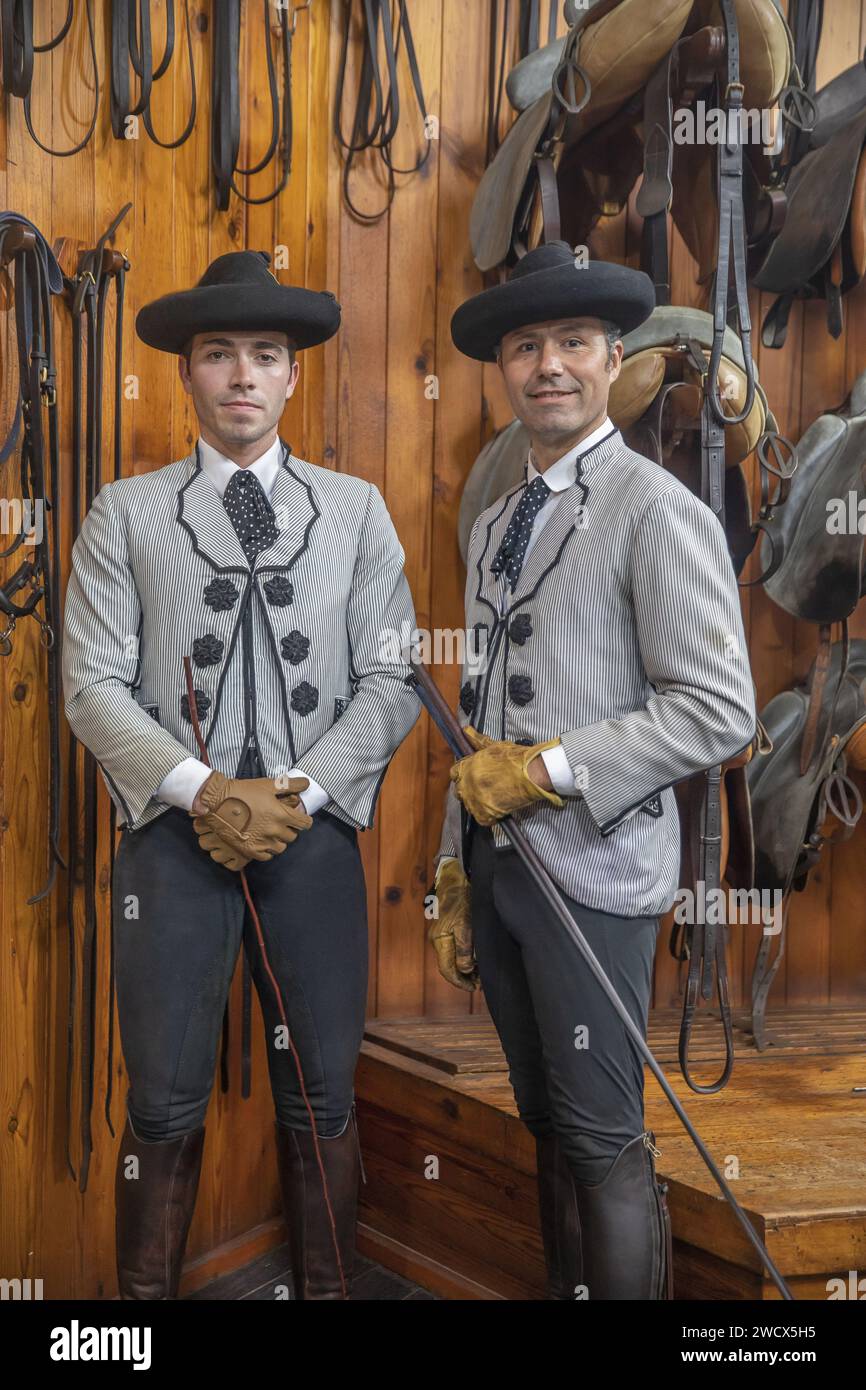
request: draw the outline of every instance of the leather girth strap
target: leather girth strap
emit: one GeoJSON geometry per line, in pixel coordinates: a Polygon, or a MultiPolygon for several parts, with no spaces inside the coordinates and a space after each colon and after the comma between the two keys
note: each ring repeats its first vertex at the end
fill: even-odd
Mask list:
{"type": "MultiPolygon", "coordinates": [[[[86,1191],[92,1147],[91,1119],[94,1089],[95,1049],[95,1011],[98,955],[97,922],[98,799],[96,758],[85,747],[79,773],[78,742],[70,732],[68,800],[69,854],[72,867],[67,898],[67,928],[69,955],[66,1100],[67,1114],[66,1156],[68,1169],[82,1192],[86,1191]],[[77,1175],[72,1162],[72,1111],[76,1006],[80,1003],[80,1056],[79,1169],[77,1175]],[[83,886],[84,926],[79,970],[76,934],[76,882],[83,886]]],[[[122,341],[125,276],[130,266],[124,254],[108,246],[133,204],[125,205],[93,247],[80,253],[75,274],[65,280],[72,322],[72,454],[71,521],[74,541],[84,516],[103,485],[104,340],[108,295],[114,287],[115,315],[112,481],[122,474],[122,341]]],[[[110,1116],[113,1076],[114,962],[113,932],[110,924],[108,1048],[109,1063],[105,1112],[109,1130],[114,1133],[110,1116]]],[[[112,814],[109,854],[113,864],[115,818],[112,814]]]]}

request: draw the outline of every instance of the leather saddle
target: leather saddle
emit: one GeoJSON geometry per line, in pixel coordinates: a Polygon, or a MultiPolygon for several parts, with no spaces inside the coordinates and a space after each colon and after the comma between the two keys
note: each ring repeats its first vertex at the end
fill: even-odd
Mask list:
{"type": "Polygon", "coordinates": [[[762,337],[766,347],[777,348],[784,345],[791,308],[797,299],[818,297],[826,299],[828,331],[837,339],[843,328],[842,296],[858,284],[866,273],[866,59],[846,70],[816,95],[817,120],[804,145],[804,153],[786,179],[787,210],[784,223],[752,277],[755,287],[778,295],[765,318],[762,337]]]}
{"type": "Polygon", "coordinates": [[[827,835],[829,815],[843,827],[844,838],[852,832],[862,809],[859,791],[848,775],[850,770],[866,770],[866,640],[852,640],[847,665],[843,675],[844,643],[833,643],[828,680],[824,683],[814,758],[804,775],[800,769],[802,743],[818,666],[814,662],[806,682],[775,696],[761,713],[760,720],[773,746],[768,754],[754,758],[746,770],[751,800],[755,847],[755,888],[784,893],[804,888],[809,870],[818,860],[827,835]]]}
{"type": "Polygon", "coordinates": [[[781,546],[784,555],[780,567],[766,583],[766,591],[779,606],[795,617],[824,625],[843,620],[853,612],[864,592],[864,531],[857,525],[866,495],[866,371],[856,381],[846,404],[837,412],[824,413],[808,427],[797,447],[798,465],[786,504],[772,519],[763,542],[766,556],[774,542],[781,546]]]}
{"type": "MultiPolygon", "coordinates": [[[[651,7],[643,0],[596,0],[590,8],[569,12],[576,20],[564,40],[557,40],[525,58],[511,87],[520,105],[528,101],[484,174],[476,192],[470,220],[470,237],[473,255],[480,270],[486,271],[506,262],[529,208],[521,207],[534,192],[536,157],[543,143],[559,154],[575,145],[639,94],[663,56],[681,35],[694,0],[655,0],[651,7]]],[[[574,244],[579,240],[569,225],[565,237],[574,244]]],[[[631,187],[641,167],[632,160],[631,187]]],[[[548,240],[557,234],[548,230],[548,240]]]]}
{"type": "MultiPolygon", "coordinates": [[[[658,68],[684,38],[711,36],[722,15],[715,0],[596,0],[587,8],[565,7],[572,26],[564,39],[557,39],[520,60],[508,78],[507,91],[520,114],[479,183],[470,220],[471,247],[478,268],[485,272],[522,253],[541,238],[542,224],[535,198],[538,183],[545,238],[562,236],[572,244],[584,244],[598,218],[619,213],[644,167],[643,93],[658,68]]],[[[772,0],[736,0],[742,82],[747,106],[771,106],[788,79],[792,52],[790,31],[772,0]]],[[[707,247],[706,265],[711,266],[716,218],[714,199],[703,209],[692,199],[680,201],[680,210],[707,247]]],[[[708,171],[712,172],[715,146],[704,146],[708,171]]]]}
{"type": "Polygon", "coordinates": [[[776,895],[772,905],[773,931],[763,931],[751,976],[752,1027],[757,1048],[767,1046],[766,1009],[771,986],[784,956],[790,893],[804,889],[810,869],[818,862],[825,846],[850,837],[862,815],[862,792],[850,774],[866,771],[866,641],[856,640],[849,645],[847,638],[830,649],[826,672],[820,651],[805,684],[781,692],[770,701],[759,717],[770,745],[768,754],[754,758],[746,771],[751,801],[755,855],[754,887],[763,894],[776,895]],[[803,758],[814,710],[818,715],[814,754],[803,758]]]}

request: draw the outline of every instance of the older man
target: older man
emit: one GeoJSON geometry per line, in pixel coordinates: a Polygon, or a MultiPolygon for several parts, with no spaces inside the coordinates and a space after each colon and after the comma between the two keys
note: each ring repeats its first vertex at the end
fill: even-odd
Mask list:
{"type": "Polygon", "coordinates": [[[367,971],[365,887],[355,829],[370,825],[387,764],[419,714],[401,665],[382,658],[381,632],[415,623],[400,544],[376,487],[296,458],[278,436],[279,420],[299,377],[295,353],[335,334],[341,314],[333,295],[278,284],[263,253],[239,252],[218,257],[196,286],[142,308],[136,326],[145,343],[178,356],[180,380],[193,401],[201,432],[190,457],[101,488],[74,547],[63,654],[66,713],[74,732],[98,760],[125,827],[115,862],[114,923],[119,1021],[130,1086],[116,1181],[118,1279],[121,1298],[175,1298],[200,1170],[206,1116],[226,996],[243,940],[261,1001],[277,1120],[277,1152],[298,1299],[348,1297],[355,1224],[359,1154],[352,1118],[353,1079],[364,1023],[367,971]],[[242,868],[261,922],[264,955],[246,913],[242,868]],[[209,761],[199,758],[192,716],[197,715],[209,761]],[[184,681],[184,656],[195,670],[192,701],[184,681]]]}
{"type": "Polygon", "coordinates": [[[569,938],[536,893],[496,821],[515,814],[635,1022],[645,1034],[659,915],[670,907],[678,882],[680,838],[673,783],[739,754],[755,735],[754,696],[734,574],[722,528],[710,510],[671,475],[627,447],[607,416],[608,393],[622,366],[621,334],[643,323],[654,307],[652,283],[641,273],[599,261],[580,266],[565,243],[550,243],[526,255],[505,282],[470,299],[453,316],[455,346],[475,360],[497,361],[512,408],[532,436],[524,482],[481,514],[470,536],[466,593],[466,627],[478,631],[485,660],[466,672],[460,700],[474,754],[455,764],[436,878],[441,913],[431,932],[443,975],[469,989],[480,981],[506,1053],[520,1115],[536,1138],[541,1222],[553,1298],[652,1299],[664,1297],[669,1275],[664,1200],[655,1179],[652,1137],[643,1127],[643,1062],[569,938]]]}

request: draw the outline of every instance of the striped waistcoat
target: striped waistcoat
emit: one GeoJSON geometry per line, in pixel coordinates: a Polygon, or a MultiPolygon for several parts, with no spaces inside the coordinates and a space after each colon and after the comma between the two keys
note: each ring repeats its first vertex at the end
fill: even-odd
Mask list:
{"type": "MultiPolygon", "coordinates": [[[[756,725],[755,700],[736,582],[723,530],[709,508],[669,473],[625,446],[617,431],[580,458],[580,477],[560,495],[559,504],[532,546],[514,593],[489,568],[526,483],[489,507],[477,520],[470,537],[465,605],[470,638],[461,694],[461,719],[494,738],[534,744],[560,737],[579,792],[561,809],[542,801],[519,813],[521,826],[560,888],[589,908],[624,916],[655,916],[670,908],[678,883],[680,842],[674,783],[735,755],[753,739],[756,725]],[[481,660],[471,665],[476,644],[481,660]]],[[[439,854],[461,854],[458,808],[450,791],[439,854]]],[[[501,829],[494,828],[497,846],[507,843],[501,829]]]]}
{"type": "Polygon", "coordinates": [[[387,764],[419,715],[418,698],[404,685],[407,671],[382,639],[383,631],[415,625],[411,597],[403,569],[404,554],[383,501],[375,486],[295,458],[286,447],[271,497],[280,533],[250,566],[217,491],[194,455],[149,473],[106,484],[96,498],[75,543],[65,611],[63,674],[66,716],[75,734],[95,755],[124,824],[136,831],[167,809],[154,795],[167,773],[198,750],[189,716],[183,657],[192,657],[196,703],[211,765],[230,776],[238,771],[248,748],[256,745],[268,776],[298,767],[328,791],[331,812],[350,824],[369,827],[387,764]]]}

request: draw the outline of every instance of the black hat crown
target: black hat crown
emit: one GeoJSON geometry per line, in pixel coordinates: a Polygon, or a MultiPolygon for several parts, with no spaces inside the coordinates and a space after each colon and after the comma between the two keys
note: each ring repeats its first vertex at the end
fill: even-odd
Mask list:
{"type": "Polygon", "coordinates": [[[509,282],[537,272],[574,265],[575,253],[565,240],[556,240],[541,245],[524,255],[511,270],[507,278],[509,282]]]}
{"type": "Polygon", "coordinates": [[[277,279],[269,269],[271,257],[267,251],[243,251],[226,253],[216,258],[209,266],[197,283],[198,287],[217,285],[242,284],[254,283],[267,285],[277,279]]]}

